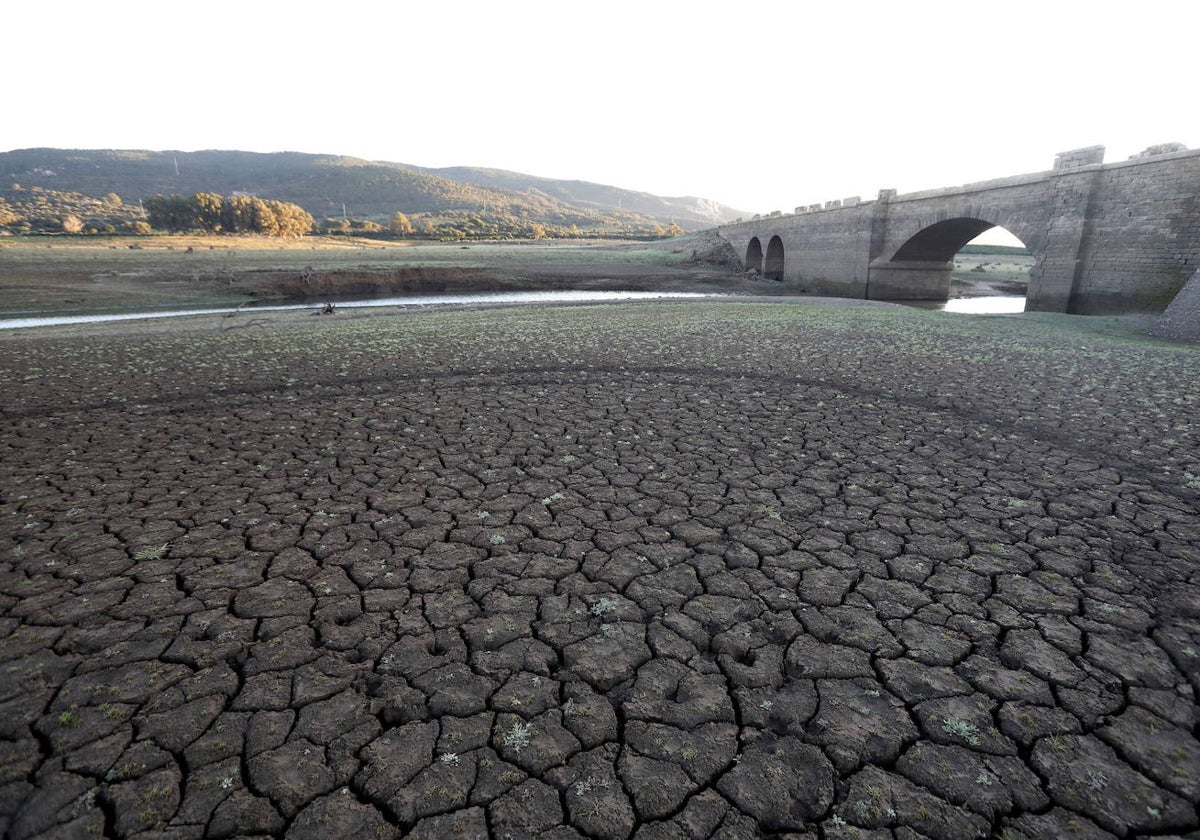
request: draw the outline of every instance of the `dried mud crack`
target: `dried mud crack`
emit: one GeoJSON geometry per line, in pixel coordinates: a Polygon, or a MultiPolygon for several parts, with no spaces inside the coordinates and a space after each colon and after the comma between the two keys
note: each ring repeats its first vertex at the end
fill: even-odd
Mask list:
{"type": "Polygon", "coordinates": [[[912,312],[777,304],[660,304],[289,320],[231,333],[209,319],[171,327],[45,331],[1,338],[0,831],[10,838],[382,837],[753,838],[1195,837],[1200,829],[1200,357],[1194,349],[1106,338],[1069,325],[912,312]]]}

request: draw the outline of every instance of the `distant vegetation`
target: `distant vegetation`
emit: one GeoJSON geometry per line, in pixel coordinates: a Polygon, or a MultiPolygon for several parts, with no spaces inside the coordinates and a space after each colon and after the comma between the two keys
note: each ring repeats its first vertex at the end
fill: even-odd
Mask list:
{"type": "MultiPolygon", "coordinates": [[[[100,197],[90,196],[76,192],[55,190],[36,186],[27,188],[15,183],[8,189],[0,191],[0,229],[12,233],[104,233],[133,232],[134,222],[145,222],[145,214],[138,205],[127,206],[118,194],[112,193],[100,197]]],[[[147,224],[144,232],[150,232],[147,224]]]]}
{"type": "Polygon", "coordinates": [[[400,236],[440,240],[572,238],[652,239],[710,227],[735,217],[739,212],[698,198],[668,198],[579,181],[560,181],[486,169],[432,170],[335,156],[292,153],[262,154],[229,151],[177,152],[34,149],[0,153],[0,230],[11,233],[147,233],[152,230],[293,233],[304,221],[290,207],[310,216],[310,228],[318,232],[383,238],[400,236]],[[182,206],[203,196],[217,196],[223,208],[182,206]],[[398,213],[408,220],[407,227],[393,224],[398,213]]]}
{"type": "Polygon", "coordinates": [[[980,244],[969,244],[964,246],[960,249],[959,253],[972,254],[1026,255],[1031,254],[1027,247],[1019,246],[980,244]]]}
{"type": "Polygon", "coordinates": [[[307,235],[314,230],[314,221],[311,215],[295,204],[242,195],[227,197],[212,193],[198,193],[189,197],[156,195],[146,199],[143,203],[151,228],[169,232],[244,233],[292,237],[307,235]]]}

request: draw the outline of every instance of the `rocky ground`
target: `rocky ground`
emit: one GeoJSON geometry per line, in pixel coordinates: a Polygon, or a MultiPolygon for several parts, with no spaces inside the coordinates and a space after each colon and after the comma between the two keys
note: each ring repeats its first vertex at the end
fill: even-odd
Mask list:
{"type": "Polygon", "coordinates": [[[1196,350],[1101,334],[1082,318],[976,318],[894,308],[694,303],[416,314],[278,315],[15,332],[0,336],[0,541],[0,833],[9,838],[379,837],[708,838],[1082,838],[1200,836],[1200,358],[1196,350]]]}

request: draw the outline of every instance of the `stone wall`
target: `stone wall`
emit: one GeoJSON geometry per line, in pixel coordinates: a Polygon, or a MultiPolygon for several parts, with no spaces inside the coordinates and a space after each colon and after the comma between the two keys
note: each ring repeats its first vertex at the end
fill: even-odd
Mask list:
{"type": "Polygon", "coordinates": [[[1084,253],[1081,276],[1072,293],[1069,310],[1083,315],[1127,311],[1162,312],[1200,264],[1200,152],[1194,151],[1148,158],[1106,166],[1099,170],[1089,218],[1088,246],[1084,253]]]}
{"type": "Polygon", "coordinates": [[[783,216],[719,228],[719,234],[729,242],[737,254],[744,260],[751,239],[757,237],[765,255],[772,237],[779,236],[783,244],[785,255],[784,279],[798,291],[814,294],[862,298],[866,296],[871,211],[872,201],[845,207],[841,206],[807,212],[801,216],[783,216]]]}

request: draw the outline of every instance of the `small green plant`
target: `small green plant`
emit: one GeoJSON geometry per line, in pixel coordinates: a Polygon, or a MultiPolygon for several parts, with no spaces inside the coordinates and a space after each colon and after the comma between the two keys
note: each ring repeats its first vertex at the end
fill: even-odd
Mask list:
{"type": "Polygon", "coordinates": [[[532,725],[521,722],[515,722],[503,736],[503,741],[504,745],[512,748],[514,752],[519,752],[529,745],[532,733],[532,725]]]}
{"type": "Polygon", "coordinates": [[[973,746],[977,746],[981,743],[978,727],[962,719],[955,717],[949,717],[944,719],[943,726],[943,730],[948,733],[957,737],[961,738],[973,746]]]}
{"type": "Polygon", "coordinates": [[[133,556],[133,560],[142,561],[159,560],[165,557],[170,547],[170,543],[165,543],[158,546],[148,547],[138,550],[133,556]]]}
{"type": "Polygon", "coordinates": [[[998,836],[998,840],[1029,840],[1023,833],[1011,828],[1004,828],[998,836]]]}
{"type": "Polygon", "coordinates": [[[1070,750],[1071,746],[1064,736],[1058,735],[1047,737],[1046,742],[1049,747],[1056,752],[1062,753],[1070,750]]]}
{"type": "Polygon", "coordinates": [[[602,597],[590,607],[591,614],[598,617],[614,611],[619,607],[618,602],[614,599],[606,596],[602,597]]]}
{"type": "Polygon", "coordinates": [[[60,726],[70,728],[79,726],[83,723],[83,719],[77,712],[77,707],[73,706],[71,708],[60,713],[58,717],[58,722],[60,726]]]}

